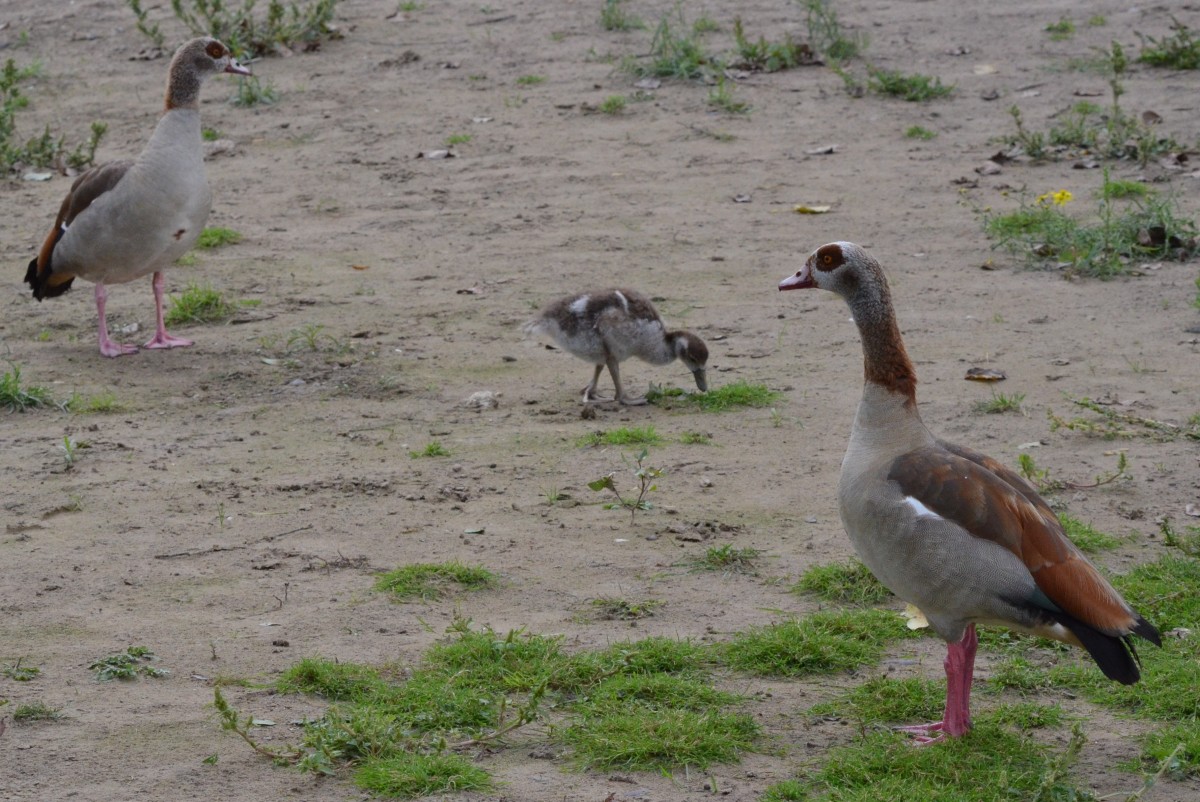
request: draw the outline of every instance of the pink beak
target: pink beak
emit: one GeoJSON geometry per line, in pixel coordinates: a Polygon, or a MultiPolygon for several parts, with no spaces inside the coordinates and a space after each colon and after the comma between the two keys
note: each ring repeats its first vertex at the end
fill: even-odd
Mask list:
{"type": "Polygon", "coordinates": [[[251,70],[242,65],[235,59],[231,58],[229,63],[223,72],[246,76],[251,75],[251,70]]]}
{"type": "Polygon", "coordinates": [[[811,276],[811,272],[807,264],[803,268],[794,275],[786,278],[779,283],[778,288],[780,291],[810,288],[817,286],[811,276]]]}

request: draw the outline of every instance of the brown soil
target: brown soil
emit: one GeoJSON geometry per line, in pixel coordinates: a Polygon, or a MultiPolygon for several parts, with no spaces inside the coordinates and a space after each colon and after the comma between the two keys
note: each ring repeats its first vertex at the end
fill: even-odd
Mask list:
{"type": "MultiPolygon", "coordinates": [[[[217,728],[210,705],[215,676],[269,680],[306,655],[368,663],[415,662],[458,612],[483,626],[564,634],[572,649],[654,634],[709,640],[816,605],[787,591],[804,568],[849,556],[833,487],[861,385],[859,340],[839,299],[774,289],[816,245],[839,238],[867,244],[889,270],[908,347],[918,364],[923,417],[936,432],[1014,464],[1023,443],[1053,477],[1087,482],[1127,453],[1133,480],[1063,495],[1072,515],[1131,540],[1102,561],[1115,572],[1160,553],[1157,520],[1200,500],[1195,443],[1097,439],[1048,427],[1047,413],[1076,414],[1064,395],[1105,399],[1134,414],[1178,424],[1197,412],[1196,264],[1150,264],[1139,277],[1103,282],[1023,270],[982,236],[978,208],[1012,208],[1019,194],[1068,189],[1089,207],[1101,176],[1063,163],[974,173],[1013,126],[1007,108],[1018,103],[1031,127],[1107,86],[1102,75],[1065,67],[1117,38],[1136,53],[1135,31],[1167,33],[1169,10],[1118,3],[838,2],[846,27],[870,34],[869,56],[882,67],[935,75],[956,86],[952,99],[925,104],[848,96],[834,72],[817,66],[738,79],[736,95],[753,106],[745,117],[714,113],[703,85],[669,81],[615,117],[591,110],[608,96],[635,92],[613,59],[646,52],[651,32],[606,33],[597,22],[601,2],[436,3],[396,15],[396,0],[345,0],[337,17],[346,36],[313,52],[254,64],[281,102],[245,111],[228,105],[232,82],[217,78],[204,90],[203,119],[232,144],[208,161],[215,202],[209,224],[240,230],[246,238],[168,274],[170,291],[203,281],[247,305],[231,325],[180,327],[196,346],[108,360],[97,354],[91,285],[39,304],[19,281],[70,182],[9,180],[3,185],[4,355],[57,398],[111,392],[125,408],[112,414],[0,413],[4,533],[0,535],[0,660],[41,666],[36,682],[0,681],[0,698],[62,706],[61,724],[13,725],[0,738],[0,800],[360,799],[352,784],[273,767],[217,728]],[[708,340],[712,386],[742,379],[782,391],[779,407],[706,414],[604,405],[582,420],[577,396],[591,369],[520,335],[520,324],[544,301],[577,290],[616,283],[657,297],[663,316],[708,340]],[[594,430],[649,425],[674,442],[653,448],[648,461],[665,469],[652,510],[636,518],[600,508],[586,482],[613,471],[628,484],[622,448],[577,448],[576,439],[594,430]],[[504,588],[433,604],[395,604],[370,590],[375,572],[407,563],[456,559],[485,565],[505,577],[504,588]],[[88,663],[133,644],[149,645],[172,675],[160,681],[96,683],[88,663]],[[727,541],[770,555],[761,576],[690,573],[683,563],[727,541]],[[1005,370],[1004,393],[1024,393],[1027,415],[981,415],[972,410],[993,388],[962,379],[973,365],[1005,370]],[[591,598],[662,599],[658,614],[637,624],[587,619],[591,598]],[[455,134],[472,135],[451,160],[417,159],[455,134]],[[1043,29],[1064,15],[1076,21],[1075,36],[1054,43],[1043,29]],[[463,402],[479,390],[497,394],[499,407],[473,410],[463,402]],[[452,457],[410,459],[435,439],[452,457]],[[678,444],[685,431],[710,433],[713,446],[678,444]],[[825,216],[794,215],[797,203],[832,205],[825,216]],[[914,124],[939,132],[929,143],[902,136],[914,124]],[[80,444],[71,467],[59,446],[67,436],[80,444]],[[548,506],[552,489],[586,503],[548,506]]],[[[125,3],[8,1],[0,13],[0,57],[45,66],[18,121],[27,136],[47,124],[76,138],[96,119],[109,123],[101,160],[138,152],[158,114],[166,61],[133,59],[146,46],[125,3]]],[[[852,679],[779,682],[739,679],[742,688],[772,694],[755,705],[772,748],[713,772],[729,799],[747,800],[856,733],[848,723],[809,723],[802,710],[852,679]]],[[[686,800],[706,796],[704,775],[580,773],[519,747],[480,759],[504,785],[487,800],[686,800]]],[[[1101,795],[1133,790],[1139,779],[1116,767],[1136,755],[1145,724],[1086,707],[1091,737],[1076,771],[1101,795]]],[[[1154,109],[1181,140],[1200,125],[1196,74],[1132,68],[1123,103],[1137,113],[1154,109]]],[[[236,707],[276,721],[273,743],[298,739],[296,721],[324,709],[318,700],[230,688],[236,707]]],[[[109,326],[140,343],[154,323],[149,279],[111,289],[109,326]]],[[[799,5],[759,1],[736,4],[751,36],[807,38],[799,5]]],[[[1194,215],[1196,178],[1186,172],[1119,163],[1114,175],[1160,181],[1194,215]]],[[[930,638],[880,670],[939,676],[942,646],[930,638]]],[[[623,373],[635,393],[652,382],[689,386],[684,368],[627,363],[623,373]]],[[[688,21],[704,11],[722,27],[706,41],[727,48],[734,10],[687,3],[688,21]]],[[[1146,800],[1200,799],[1196,781],[1159,785],[1146,800]]],[[[672,4],[632,0],[630,10],[653,21],[672,4]]],[[[183,37],[166,4],[151,11],[175,42],[183,37]]]]}

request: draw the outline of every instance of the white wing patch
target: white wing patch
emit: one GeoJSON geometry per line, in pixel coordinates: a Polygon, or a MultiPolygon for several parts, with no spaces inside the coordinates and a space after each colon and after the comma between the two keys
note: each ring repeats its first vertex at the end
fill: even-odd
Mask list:
{"type": "Polygon", "coordinates": [[[926,518],[941,519],[942,517],[930,509],[917,499],[910,496],[905,496],[904,501],[916,514],[918,518],[926,518]]]}
{"type": "Polygon", "coordinates": [[[570,304],[569,309],[571,312],[577,316],[583,316],[586,310],[589,299],[589,296],[585,294],[578,297],[570,304]]]}
{"type": "Polygon", "coordinates": [[[614,291],[614,293],[622,305],[627,315],[629,312],[629,303],[625,295],[619,291],[614,291]]]}

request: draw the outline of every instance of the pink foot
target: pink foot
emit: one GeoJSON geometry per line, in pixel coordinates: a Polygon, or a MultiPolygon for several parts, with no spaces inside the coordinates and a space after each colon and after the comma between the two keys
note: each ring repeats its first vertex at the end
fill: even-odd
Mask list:
{"type": "Polygon", "coordinates": [[[942,721],[925,724],[905,726],[894,728],[898,731],[907,733],[913,736],[911,742],[916,746],[924,746],[937,743],[945,740],[946,734],[943,730],[944,725],[942,721]]]}
{"type": "Polygon", "coordinates": [[[100,352],[103,356],[113,358],[125,355],[133,354],[138,352],[138,347],[131,344],[120,344],[109,339],[100,341],[99,346],[100,352]]]}
{"type": "Polygon", "coordinates": [[[143,347],[150,349],[163,349],[179,347],[184,347],[193,345],[193,341],[168,334],[165,330],[155,335],[151,340],[145,343],[143,347]]]}

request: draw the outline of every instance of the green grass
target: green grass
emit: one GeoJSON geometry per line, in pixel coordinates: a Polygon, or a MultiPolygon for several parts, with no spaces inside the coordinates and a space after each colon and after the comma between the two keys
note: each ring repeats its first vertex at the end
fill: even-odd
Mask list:
{"type": "Polygon", "coordinates": [[[852,557],[848,562],[812,566],[804,572],[792,589],[795,592],[811,593],[828,602],[858,605],[870,605],[879,604],[893,597],[891,592],[878,581],[862,562],[852,557]]]}
{"type": "Polygon", "coordinates": [[[1063,41],[1071,38],[1074,34],[1076,29],[1073,21],[1066,17],[1061,17],[1059,21],[1050,24],[1045,27],[1045,31],[1050,34],[1049,38],[1053,41],[1063,41]]]}
{"type": "MultiPolygon", "coordinates": [[[[662,17],[655,31],[650,47],[650,63],[646,64],[636,59],[627,59],[624,63],[624,68],[635,75],[692,80],[703,77],[713,67],[714,59],[697,40],[695,32],[678,33],[672,28],[669,14],[662,17]]],[[[681,28],[687,28],[680,17],[681,28]]]]}
{"type": "Polygon", "coordinates": [[[0,176],[19,166],[42,168],[62,164],[77,169],[82,169],[94,163],[95,150],[108,129],[104,123],[92,122],[90,137],[71,150],[67,148],[64,135],[55,136],[48,125],[44,126],[41,134],[24,140],[18,135],[16,118],[19,112],[27,108],[31,99],[21,89],[21,83],[42,74],[42,67],[39,61],[19,68],[15,61],[9,57],[0,71],[0,176]]]}
{"type": "Polygon", "coordinates": [[[449,753],[433,754],[400,753],[388,757],[367,762],[355,771],[354,778],[356,785],[379,796],[408,799],[447,792],[486,791],[492,788],[493,784],[487,772],[462,755],[449,753]]]}
{"type": "Polygon", "coordinates": [[[345,663],[319,658],[305,658],[285,671],[276,682],[276,690],[280,693],[301,693],[317,695],[333,701],[364,701],[379,695],[384,687],[384,680],[377,669],[352,663],[345,663]]]}
{"type": "Polygon", "coordinates": [[[736,83],[726,78],[723,74],[719,74],[714,85],[710,87],[707,102],[709,106],[725,113],[734,115],[750,113],[750,105],[738,99],[735,96],[736,83]]]}
{"type": "Polygon", "coordinates": [[[656,599],[647,599],[639,601],[616,597],[601,597],[590,600],[591,605],[595,618],[601,620],[617,620],[634,621],[653,616],[658,608],[663,607],[664,601],[656,599]]]}
{"type": "Polygon", "coordinates": [[[63,718],[61,708],[50,706],[40,701],[21,704],[15,707],[12,714],[14,722],[21,723],[26,723],[40,721],[56,721],[63,718]]]}
{"type": "Polygon", "coordinates": [[[127,681],[136,679],[140,676],[155,678],[162,678],[168,675],[170,671],[148,664],[156,658],[149,648],[142,646],[130,646],[123,652],[114,654],[92,662],[89,667],[100,681],[120,680],[127,681]]]}
{"type": "Polygon", "coordinates": [[[1141,40],[1142,48],[1137,60],[1150,66],[1180,70],[1193,70],[1200,69],[1200,40],[1188,26],[1173,19],[1172,25],[1173,35],[1160,38],[1138,35],[1141,40]]]}
{"type": "Polygon", "coordinates": [[[1099,195],[1103,199],[1116,200],[1140,198],[1146,198],[1152,194],[1152,189],[1146,184],[1137,180],[1110,179],[1102,185],[1099,195]]]}
{"type": "Polygon", "coordinates": [[[517,85],[525,87],[533,86],[541,84],[547,80],[545,76],[531,74],[518,77],[516,80],[517,85]]]}
{"type": "Polygon", "coordinates": [[[21,665],[22,660],[19,658],[13,663],[0,668],[0,676],[10,679],[17,682],[29,682],[40,676],[42,672],[40,668],[36,666],[21,665]]]}
{"type": "Polygon", "coordinates": [[[575,444],[579,447],[593,447],[605,445],[617,446],[640,445],[656,445],[662,442],[661,436],[657,433],[652,425],[642,427],[623,427],[608,431],[598,431],[580,438],[575,444]]]}
{"type": "Polygon", "coordinates": [[[942,84],[940,78],[919,74],[904,74],[900,72],[868,66],[867,88],[879,94],[904,100],[910,102],[924,102],[948,96],[953,92],[954,86],[942,84]]]}
{"type": "Polygon", "coordinates": [[[34,385],[23,385],[20,366],[10,360],[8,369],[0,378],[0,406],[5,406],[10,412],[23,412],[28,409],[53,405],[49,392],[46,388],[34,385]]]}
{"type": "Polygon", "coordinates": [[[196,247],[203,249],[212,249],[240,242],[243,237],[241,233],[232,229],[220,227],[205,227],[196,241],[196,247]]]}
{"type": "Polygon", "coordinates": [[[472,135],[459,133],[450,135],[446,138],[445,143],[447,147],[452,147],[463,144],[469,143],[472,139],[472,135]]]}
{"type": "Polygon", "coordinates": [[[937,137],[937,132],[918,125],[913,125],[905,130],[904,135],[907,138],[929,141],[937,137]]]}
{"type": "Polygon", "coordinates": [[[164,320],[167,325],[177,325],[187,323],[210,323],[223,321],[232,315],[235,307],[224,299],[223,295],[211,286],[189,283],[183,292],[178,296],[168,296],[169,306],[164,315],[164,320]]]}
{"type": "Polygon", "coordinates": [[[864,724],[897,724],[930,721],[940,719],[944,707],[946,688],[944,681],[915,678],[895,679],[887,677],[874,677],[841,693],[833,699],[813,706],[806,713],[811,717],[823,718],[833,716],[849,719],[864,724]]]}
{"type": "Polygon", "coordinates": [[[691,445],[711,445],[713,441],[711,435],[702,432],[694,431],[685,431],[680,436],[680,443],[691,445]]]}
{"type": "Polygon", "coordinates": [[[715,388],[703,393],[686,394],[681,390],[652,388],[647,397],[649,403],[669,408],[677,405],[696,408],[706,412],[722,412],[730,409],[742,407],[760,408],[768,407],[777,402],[781,394],[768,388],[764,385],[739,380],[730,384],[715,388]]]}
{"type": "Polygon", "coordinates": [[[724,573],[756,573],[756,564],[763,551],[751,547],[737,548],[730,544],[722,545],[709,547],[702,556],[693,560],[690,564],[694,570],[707,571],[718,571],[724,573]]]}
{"type": "Polygon", "coordinates": [[[126,405],[120,401],[112,391],[105,391],[95,394],[86,396],[74,395],[67,401],[66,407],[70,412],[81,415],[94,414],[109,414],[126,411],[126,405]]]}
{"type": "Polygon", "coordinates": [[[713,764],[732,762],[753,745],[759,727],[747,713],[698,712],[668,708],[659,710],[646,708],[615,711],[606,715],[589,717],[565,730],[564,739],[574,750],[573,758],[581,767],[591,769],[616,769],[632,771],[666,771],[676,767],[706,769],[713,764]]]}
{"type": "Polygon", "coordinates": [[[1021,414],[1025,413],[1022,406],[1026,395],[1022,393],[1015,393],[1008,395],[993,391],[990,399],[980,401],[976,403],[974,408],[977,413],[984,414],[1002,414],[1011,412],[1021,414]]]}
{"type": "Polygon", "coordinates": [[[618,115],[624,112],[627,106],[627,99],[622,95],[610,95],[603,100],[598,107],[600,112],[610,115],[618,115]]]}
{"type": "Polygon", "coordinates": [[[721,647],[722,658],[730,667],[757,675],[781,677],[815,676],[849,671],[878,662],[887,644],[893,640],[911,636],[901,617],[895,613],[876,610],[820,611],[801,619],[781,622],[735,634],[731,641],[721,647]]]}
{"type": "Polygon", "coordinates": [[[420,563],[403,566],[383,574],[376,580],[375,587],[377,591],[389,593],[397,601],[418,598],[424,601],[441,598],[451,586],[463,590],[480,590],[494,587],[498,582],[497,576],[483,566],[468,566],[458,562],[420,563]]]}
{"type": "Polygon", "coordinates": [[[858,57],[868,47],[868,36],[859,32],[847,33],[843,28],[833,7],[833,0],[799,0],[805,12],[805,23],[808,35],[807,40],[814,50],[825,57],[827,61],[836,64],[858,57]]]}
{"type": "Polygon", "coordinates": [[[409,456],[414,459],[451,456],[451,452],[447,449],[438,441],[432,441],[420,450],[413,450],[409,451],[409,456]]]}
{"type": "Polygon", "coordinates": [[[1060,512],[1058,517],[1068,538],[1083,552],[1090,554],[1112,549],[1121,544],[1121,540],[1098,530],[1091,526],[1060,512]]]}
{"type": "Polygon", "coordinates": [[[640,30],[646,27],[644,22],[636,16],[627,12],[624,7],[625,0],[604,0],[600,17],[601,26],[608,31],[623,31],[640,30]]]}
{"type": "Polygon", "coordinates": [[[1200,721],[1192,720],[1158,727],[1143,737],[1141,758],[1144,768],[1153,770],[1163,761],[1173,754],[1177,747],[1182,745],[1182,751],[1175,756],[1175,764],[1168,767],[1168,776],[1179,776],[1200,777],[1200,721]]]}
{"type": "MultiPolygon", "coordinates": [[[[230,2],[213,2],[209,0],[173,0],[169,5],[177,19],[192,36],[208,35],[223,41],[239,59],[252,59],[319,45],[322,41],[337,38],[341,35],[333,21],[338,0],[271,0],[259,14],[253,13],[256,4],[251,0],[234,0],[230,2]]],[[[135,27],[157,47],[163,48],[164,37],[157,23],[150,24],[139,0],[125,0],[138,21],[135,27]]]]}
{"type": "Polygon", "coordinates": [[[804,64],[811,64],[814,60],[814,54],[809,44],[794,42],[789,35],[781,42],[769,42],[762,36],[755,42],[745,35],[741,18],[735,18],[733,32],[737,53],[737,57],[730,66],[739,69],[753,71],[774,72],[792,68],[804,64]]]}

